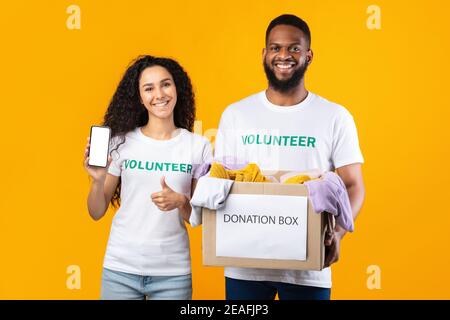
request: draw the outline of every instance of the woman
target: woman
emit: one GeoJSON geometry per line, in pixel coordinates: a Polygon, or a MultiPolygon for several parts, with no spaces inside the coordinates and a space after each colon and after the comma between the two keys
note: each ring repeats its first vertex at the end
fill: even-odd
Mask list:
{"type": "Polygon", "coordinates": [[[92,180],[88,201],[88,212],[95,221],[103,217],[110,204],[120,207],[114,217],[103,265],[101,299],[192,299],[192,289],[189,241],[184,221],[189,221],[191,209],[189,199],[197,178],[197,168],[211,158],[211,148],[207,139],[192,132],[195,116],[194,96],[190,80],[187,74],[177,62],[171,59],[148,56],[141,56],[129,67],[121,80],[104,117],[104,125],[111,128],[112,145],[107,169],[88,166],[89,141],[86,148],[84,165],[92,180]]]}

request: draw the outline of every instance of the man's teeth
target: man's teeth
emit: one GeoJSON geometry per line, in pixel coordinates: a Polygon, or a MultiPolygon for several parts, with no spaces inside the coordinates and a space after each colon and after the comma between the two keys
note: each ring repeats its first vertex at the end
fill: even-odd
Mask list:
{"type": "Polygon", "coordinates": [[[275,66],[281,69],[289,69],[293,67],[295,65],[293,64],[275,64],[275,66]]]}
{"type": "Polygon", "coordinates": [[[289,69],[293,67],[295,65],[291,64],[277,64],[274,66],[276,66],[281,69],[289,69]]]}

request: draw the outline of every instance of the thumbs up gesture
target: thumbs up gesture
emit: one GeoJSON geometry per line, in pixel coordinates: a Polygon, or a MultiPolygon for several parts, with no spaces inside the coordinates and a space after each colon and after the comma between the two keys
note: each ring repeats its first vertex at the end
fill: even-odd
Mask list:
{"type": "Polygon", "coordinates": [[[176,192],[171,189],[167,184],[164,175],[160,180],[162,191],[156,192],[151,195],[151,199],[156,206],[162,211],[168,211],[183,207],[186,203],[187,199],[184,195],[176,192]]]}

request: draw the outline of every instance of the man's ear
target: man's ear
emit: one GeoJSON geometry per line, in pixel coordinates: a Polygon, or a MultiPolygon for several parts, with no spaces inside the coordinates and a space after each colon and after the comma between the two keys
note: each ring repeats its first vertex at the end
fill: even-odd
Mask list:
{"type": "Polygon", "coordinates": [[[308,49],[307,55],[306,57],[308,65],[311,64],[311,63],[313,59],[313,53],[312,49],[308,49]]]}

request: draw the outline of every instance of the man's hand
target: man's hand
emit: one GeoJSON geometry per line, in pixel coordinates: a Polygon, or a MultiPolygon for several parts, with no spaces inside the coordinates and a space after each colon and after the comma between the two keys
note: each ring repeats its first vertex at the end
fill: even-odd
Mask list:
{"type": "MultiPolygon", "coordinates": [[[[343,181],[347,189],[352,210],[353,218],[355,220],[362,206],[365,194],[364,185],[362,176],[361,163],[356,163],[337,168],[336,171],[343,181]]],[[[335,228],[331,228],[332,232],[326,234],[325,239],[325,258],[324,267],[328,267],[339,260],[340,252],[340,244],[342,239],[346,233],[344,229],[337,225],[335,228]]]]}
{"type": "Polygon", "coordinates": [[[325,241],[325,257],[324,268],[328,267],[334,263],[338,262],[340,253],[340,243],[343,236],[342,232],[341,232],[334,230],[330,233],[326,232],[325,241]]]}
{"type": "Polygon", "coordinates": [[[334,263],[338,262],[340,254],[340,243],[346,232],[346,231],[339,226],[340,225],[335,225],[334,217],[330,214],[326,212],[327,222],[327,228],[324,241],[325,249],[325,255],[324,268],[328,267],[334,263]]]}

